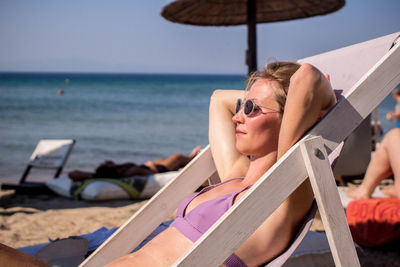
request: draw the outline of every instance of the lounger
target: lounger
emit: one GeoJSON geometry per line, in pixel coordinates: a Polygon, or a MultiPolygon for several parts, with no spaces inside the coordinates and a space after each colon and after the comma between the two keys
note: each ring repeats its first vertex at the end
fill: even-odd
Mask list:
{"type": "MultiPolygon", "coordinates": [[[[336,266],[359,266],[359,262],[350,233],[329,162],[336,158],[341,143],[400,82],[400,49],[398,44],[389,49],[400,33],[396,33],[373,40],[304,59],[299,61],[312,63],[323,72],[331,75],[332,86],[343,95],[337,105],[304,137],[297,143],[252,186],[250,190],[229,209],[173,266],[218,266],[236,250],[258,227],[303,181],[309,176],[336,266]]],[[[173,180],[136,213],[95,252],[80,266],[101,266],[132,251],[157,225],[172,213],[182,199],[193,191],[208,178],[212,181],[218,180],[218,175],[208,146],[173,180]]],[[[281,265],[282,261],[274,263],[281,265]]]]}
{"type": "Polygon", "coordinates": [[[58,177],[61,173],[63,168],[66,163],[75,143],[75,139],[61,139],[59,140],[40,140],[37,145],[19,182],[19,184],[2,184],[1,188],[4,190],[11,189],[15,190],[19,193],[32,193],[51,192],[44,183],[34,182],[28,182],[26,181],[30,172],[32,168],[51,169],[55,170],[54,178],[58,177]]]}

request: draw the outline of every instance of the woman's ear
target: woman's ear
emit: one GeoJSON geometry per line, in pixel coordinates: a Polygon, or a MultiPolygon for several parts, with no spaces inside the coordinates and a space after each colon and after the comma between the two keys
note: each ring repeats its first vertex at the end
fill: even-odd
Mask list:
{"type": "Polygon", "coordinates": [[[330,75],[329,74],[325,74],[325,78],[326,77],[329,82],[330,80],[330,75]]]}

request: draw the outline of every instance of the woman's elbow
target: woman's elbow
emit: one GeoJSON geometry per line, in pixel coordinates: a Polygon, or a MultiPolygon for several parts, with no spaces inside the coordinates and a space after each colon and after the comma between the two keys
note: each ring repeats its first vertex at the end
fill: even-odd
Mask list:
{"type": "Polygon", "coordinates": [[[317,68],[310,64],[307,63],[302,65],[296,73],[292,77],[290,82],[293,90],[298,92],[296,94],[302,95],[307,102],[312,105],[316,105],[323,109],[332,103],[336,101],[330,82],[328,80],[317,68]]]}
{"type": "Polygon", "coordinates": [[[226,91],[221,89],[217,89],[215,90],[214,90],[211,96],[211,100],[213,100],[217,99],[222,98],[225,92],[223,91],[226,91]]]}
{"type": "MultiPolygon", "coordinates": [[[[321,79],[321,73],[317,68],[312,65],[308,63],[305,63],[293,74],[290,80],[290,84],[293,85],[307,83],[308,86],[305,88],[310,89],[315,88],[320,81],[321,79]]],[[[297,88],[296,86],[293,88],[297,88]]]]}

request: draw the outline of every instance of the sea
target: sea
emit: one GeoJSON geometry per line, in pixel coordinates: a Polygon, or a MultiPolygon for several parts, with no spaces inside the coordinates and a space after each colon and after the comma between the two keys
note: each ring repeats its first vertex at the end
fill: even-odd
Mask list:
{"type": "MultiPolygon", "coordinates": [[[[76,143],[64,169],[63,175],[72,170],[91,171],[104,160],[112,160],[117,163],[134,162],[139,164],[175,153],[188,154],[196,146],[206,146],[208,142],[208,108],[210,96],[215,89],[241,89],[245,87],[246,75],[205,75],[173,74],[113,74],[63,73],[0,73],[0,182],[15,181],[20,178],[38,141],[42,139],[75,139],[76,143]]],[[[378,106],[378,114],[384,133],[395,127],[395,123],[386,120],[385,114],[393,110],[395,102],[390,95],[378,106]]],[[[52,176],[53,173],[32,172],[32,179],[39,179],[46,175],[52,176]]]]}
{"type": "Polygon", "coordinates": [[[94,74],[44,73],[0,73],[0,180],[15,180],[21,176],[38,141],[42,139],[75,139],[76,143],[64,169],[65,173],[75,169],[91,171],[104,160],[112,160],[117,163],[132,162],[141,164],[149,160],[166,157],[173,153],[189,154],[195,146],[208,144],[208,106],[210,97],[214,89],[244,88],[246,81],[245,75],[194,75],[162,74],[94,74]]]}

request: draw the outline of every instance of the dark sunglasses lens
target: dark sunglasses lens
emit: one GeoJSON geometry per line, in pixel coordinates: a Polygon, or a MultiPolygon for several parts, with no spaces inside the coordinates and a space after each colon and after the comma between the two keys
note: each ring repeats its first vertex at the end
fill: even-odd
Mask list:
{"type": "Polygon", "coordinates": [[[251,100],[247,100],[244,105],[244,112],[246,116],[247,114],[247,116],[251,114],[253,110],[254,106],[254,104],[251,100]]]}
{"type": "Polygon", "coordinates": [[[238,113],[240,110],[242,102],[241,99],[238,99],[236,105],[236,112],[234,113],[238,113]]]}

